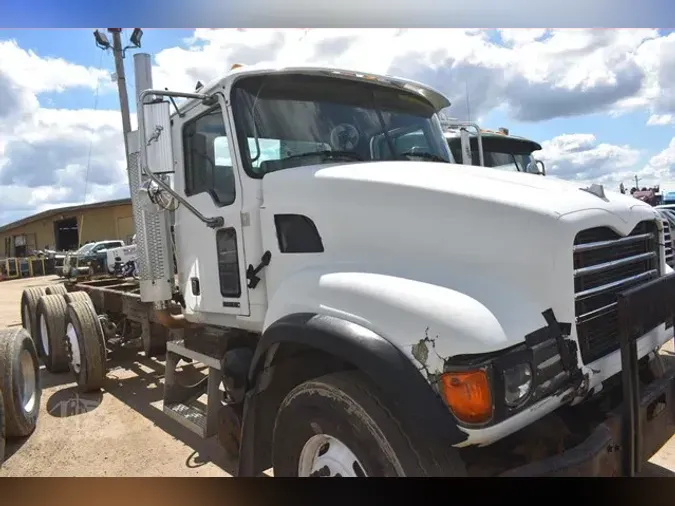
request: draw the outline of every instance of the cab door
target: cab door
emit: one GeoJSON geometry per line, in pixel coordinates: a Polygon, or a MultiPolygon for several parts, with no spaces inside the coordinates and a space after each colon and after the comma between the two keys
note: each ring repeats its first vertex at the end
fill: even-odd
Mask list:
{"type": "Polygon", "coordinates": [[[174,187],[195,208],[206,217],[223,217],[224,226],[214,229],[206,225],[192,212],[184,206],[179,206],[175,213],[175,239],[177,250],[179,281],[186,305],[186,314],[201,313],[207,322],[219,314],[240,315],[250,315],[248,292],[246,281],[246,264],[243,246],[241,213],[242,205],[241,179],[234,165],[234,148],[228,140],[232,137],[229,125],[223,116],[224,103],[220,95],[218,105],[199,105],[185,113],[183,118],[174,115],[174,146],[181,146],[175,159],[176,167],[174,187]]]}

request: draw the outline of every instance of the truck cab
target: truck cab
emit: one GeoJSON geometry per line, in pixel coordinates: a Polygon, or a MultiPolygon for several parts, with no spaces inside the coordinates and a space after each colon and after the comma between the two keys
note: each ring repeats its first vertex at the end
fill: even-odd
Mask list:
{"type": "MultiPolygon", "coordinates": [[[[252,475],[272,466],[275,476],[440,476],[468,474],[486,458],[492,445],[513,437],[532,437],[534,427],[564,412],[581,414],[591,399],[605,398],[610,408],[592,408],[593,417],[573,427],[577,435],[564,451],[588,450],[582,463],[558,453],[547,455],[535,470],[500,460],[499,472],[539,474],[596,469],[601,461],[609,473],[623,470],[620,457],[606,456],[608,444],[620,437],[602,422],[622,398],[622,374],[630,378],[657,362],[657,349],[672,337],[673,279],[664,259],[663,223],[650,206],[604,188],[518,174],[539,145],[523,139],[487,135],[476,146],[481,168],[458,163],[438,117],[450,101],[430,87],[406,79],[331,69],[242,67],[192,93],[145,89],[138,98],[139,132],[130,136],[130,177],[136,224],[141,300],[153,304],[167,326],[184,329],[186,339],[168,345],[167,369],[181,356],[204,357],[213,379],[227,386],[234,415],[241,474],[252,475]],[[210,338],[222,344],[212,356],[195,350],[210,338]],[[174,281],[170,213],[174,218],[177,277],[174,281]],[[505,153],[515,170],[496,171],[493,166],[505,153]],[[178,292],[181,302],[180,314],[166,310],[178,292]],[[638,333],[625,338],[623,322],[630,320],[638,333]],[[659,301],[658,309],[644,315],[638,308],[659,301]]],[[[631,435],[650,433],[649,452],[671,435],[658,421],[632,428],[631,435]]],[[[659,394],[670,400],[673,376],[661,371],[651,375],[659,394]]],[[[164,409],[177,418],[191,409],[173,393],[166,394],[164,409]]],[[[654,404],[639,395],[634,412],[641,416],[654,404]]],[[[674,408],[669,400],[664,416],[671,417],[674,408]]]]}
{"type": "Polygon", "coordinates": [[[496,131],[484,129],[480,129],[478,133],[468,131],[460,126],[451,125],[445,130],[445,136],[455,160],[464,164],[473,165],[481,165],[481,161],[478,137],[480,134],[483,154],[483,166],[506,171],[522,172],[545,175],[545,164],[534,157],[533,153],[542,149],[540,144],[532,140],[523,137],[511,135],[508,129],[500,128],[496,131]],[[468,157],[463,150],[464,143],[470,154],[468,157]]]}

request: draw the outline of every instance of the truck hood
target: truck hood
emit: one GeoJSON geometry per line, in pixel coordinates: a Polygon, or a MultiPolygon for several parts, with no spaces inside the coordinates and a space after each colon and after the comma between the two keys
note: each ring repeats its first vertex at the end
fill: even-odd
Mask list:
{"type": "MultiPolygon", "coordinates": [[[[307,166],[270,173],[263,178],[261,216],[264,249],[278,251],[276,215],[306,215],[314,224],[324,249],[320,254],[274,255],[273,268],[265,272],[268,296],[272,298],[279,287],[303,272],[339,273],[358,278],[361,274],[424,284],[425,295],[434,292],[435,316],[425,317],[431,328],[439,327],[438,335],[453,335],[452,323],[444,319],[454,309],[443,306],[456,292],[481,303],[501,326],[500,338],[478,345],[479,337],[445,341],[444,355],[493,351],[521,342],[524,336],[546,324],[541,313],[551,308],[560,322],[575,321],[573,245],[579,231],[606,226],[625,236],[641,221],[656,218],[653,207],[620,193],[607,192],[604,199],[580,189],[581,185],[531,174],[505,172],[487,168],[440,163],[395,161],[307,166]]],[[[322,306],[345,310],[350,298],[322,299],[318,293],[312,300],[319,300],[322,306]]],[[[426,328],[419,322],[417,336],[426,328]]],[[[344,283],[356,292],[356,283],[344,283]]],[[[318,275],[317,286],[326,278],[318,275]]],[[[383,295],[390,289],[380,288],[383,295]]]]}
{"type": "Polygon", "coordinates": [[[404,161],[386,162],[372,162],[307,166],[271,173],[265,176],[263,183],[266,204],[277,195],[276,189],[282,190],[281,197],[286,198],[288,190],[295,194],[301,190],[313,193],[326,185],[333,187],[331,191],[348,190],[387,191],[395,188],[405,194],[407,189],[410,197],[401,201],[400,205],[414,205],[414,198],[423,194],[447,194],[474,201],[485,201],[557,217],[580,211],[595,210],[611,213],[627,224],[634,221],[635,212],[638,208],[646,214],[655,215],[652,206],[619,192],[605,191],[605,199],[582,189],[587,185],[561,180],[548,176],[502,171],[490,168],[452,164],[404,161]]]}

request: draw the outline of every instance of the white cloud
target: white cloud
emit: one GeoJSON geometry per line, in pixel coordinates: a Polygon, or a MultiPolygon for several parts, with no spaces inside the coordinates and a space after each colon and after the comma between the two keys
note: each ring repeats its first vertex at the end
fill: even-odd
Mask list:
{"type": "Polygon", "coordinates": [[[649,117],[647,124],[649,126],[659,125],[658,126],[673,124],[675,121],[675,115],[671,114],[654,114],[649,117]]]}
{"type": "MultiPolygon", "coordinates": [[[[675,121],[675,34],[662,37],[654,30],[500,30],[497,37],[487,31],[448,29],[420,30],[383,29],[257,30],[197,30],[182,46],[163,49],[154,58],[154,87],[192,91],[197,81],[206,82],[223,75],[234,63],[317,64],[399,75],[424,82],[446,93],[453,103],[450,114],[461,119],[467,117],[467,88],[472,119],[498,108],[520,121],[536,121],[601,112],[616,114],[634,110],[650,112],[649,125],[669,125],[675,121]]],[[[90,146],[92,152],[86,200],[113,198],[127,194],[120,115],[117,111],[71,110],[55,109],[44,94],[73,89],[115,91],[108,71],[76,64],[60,58],[46,58],[11,41],[0,41],[0,193],[0,223],[51,206],[79,203],[84,199],[84,184],[90,146]]],[[[672,145],[640,169],[641,153],[633,147],[608,144],[590,134],[574,133],[545,141],[542,155],[550,174],[582,181],[599,181],[613,184],[638,172],[648,178],[670,177],[672,145]]]]}
{"type": "Polygon", "coordinates": [[[27,92],[35,93],[52,92],[61,92],[69,88],[80,87],[95,89],[99,83],[104,86],[111,87],[111,81],[109,72],[105,70],[77,65],[60,58],[44,58],[39,56],[33,51],[20,48],[15,40],[0,41],[0,68],[5,69],[14,83],[27,92]]]}
{"type": "MultiPolygon", "coordinates": [[[[665,149],[650,158],[647,164],[639,173],[641,180],[648,182],[654,181],[659,182],[664,189],[675,190],[675,138],[673,138],[665,149]]],[[[639,184],[642,186],[642,182],[639,184]]]]}
{"type": "Polygon", "coordinates": [[[539,40],[547,34],[547,29],[501,29],[500,34],[501,38],[505,45],[520,46],[539,40]]]}
{"type": "Polygon", "coordinates": [[[567,180],[574,180],[583,183],[597,183],[604,184],[610,187],[618,186],[622,181],[633,179],[635,169],[640,157],[640,152],[629,146],[621,146],[598,142],[593,134],[580,134],[564,134],[542,143],[542,150],[534,154],[546,164],[547,174],[567,180]]]}
{"type": "Polygon", "coordinates": [[[618,112],[646,104],[643,94],[647,81],[638,53],[642,46],[658,37],[657,30],[501,30],[500,36],[505,46],[493,41],[485,31],[452,29],[414,30],[389,29],[357,30],[318,29],[309,31],[293,30],[196,30],[188,48],[170,48],[156,54],[155,85],[192,91],[198,79],[205,82],[224,74],[233,63],[322,64],[374,72],[395,74],[420,80],[446,93],[455,104],[453,116],[466,117],[465,88],[469,87],[471,112],[477,115],[503,104],[519,120],[539,120],[604,111],[618,112]]]}
{"type": "Polygon", "coordinates": [[[102,92],[111,91],[109,73],[105,70],[85,67],[57,58],[43,58],[31,51],[23,50],[14,40],[0,42],[0,151],[0,224],[51,207],[108,198],[112,195],[128,195],[126,175],[124,170],[120,115],[118,111],[69,110],[40,107],[39,95],[46,92],[62,92],[68,89],[79,88],[93,90],[99,87],[102,92]]]}

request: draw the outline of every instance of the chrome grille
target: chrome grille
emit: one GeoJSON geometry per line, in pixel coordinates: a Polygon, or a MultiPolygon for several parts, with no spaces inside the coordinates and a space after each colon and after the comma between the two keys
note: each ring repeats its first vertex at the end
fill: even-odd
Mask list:
{"type": "Polygon", "coordinates": [[[670,228],[668,223],[665,219],[663,222],[664,234],[665,261],[671,268],[675,265],[673,253],[673,246],[670,228]]]}
{"type": "Polygon", "coordinates": [[[581,355],[584,363],[589,363],[619,348],[618,346],[617,294],[631,287],[636,286],[659,276],[659,232],[655,221],[647,221],[640,223],[627,237],[622,237],[609,228],[599,227],[580,232],[574,240],[574,274],[576,327],[581,355]]]}

